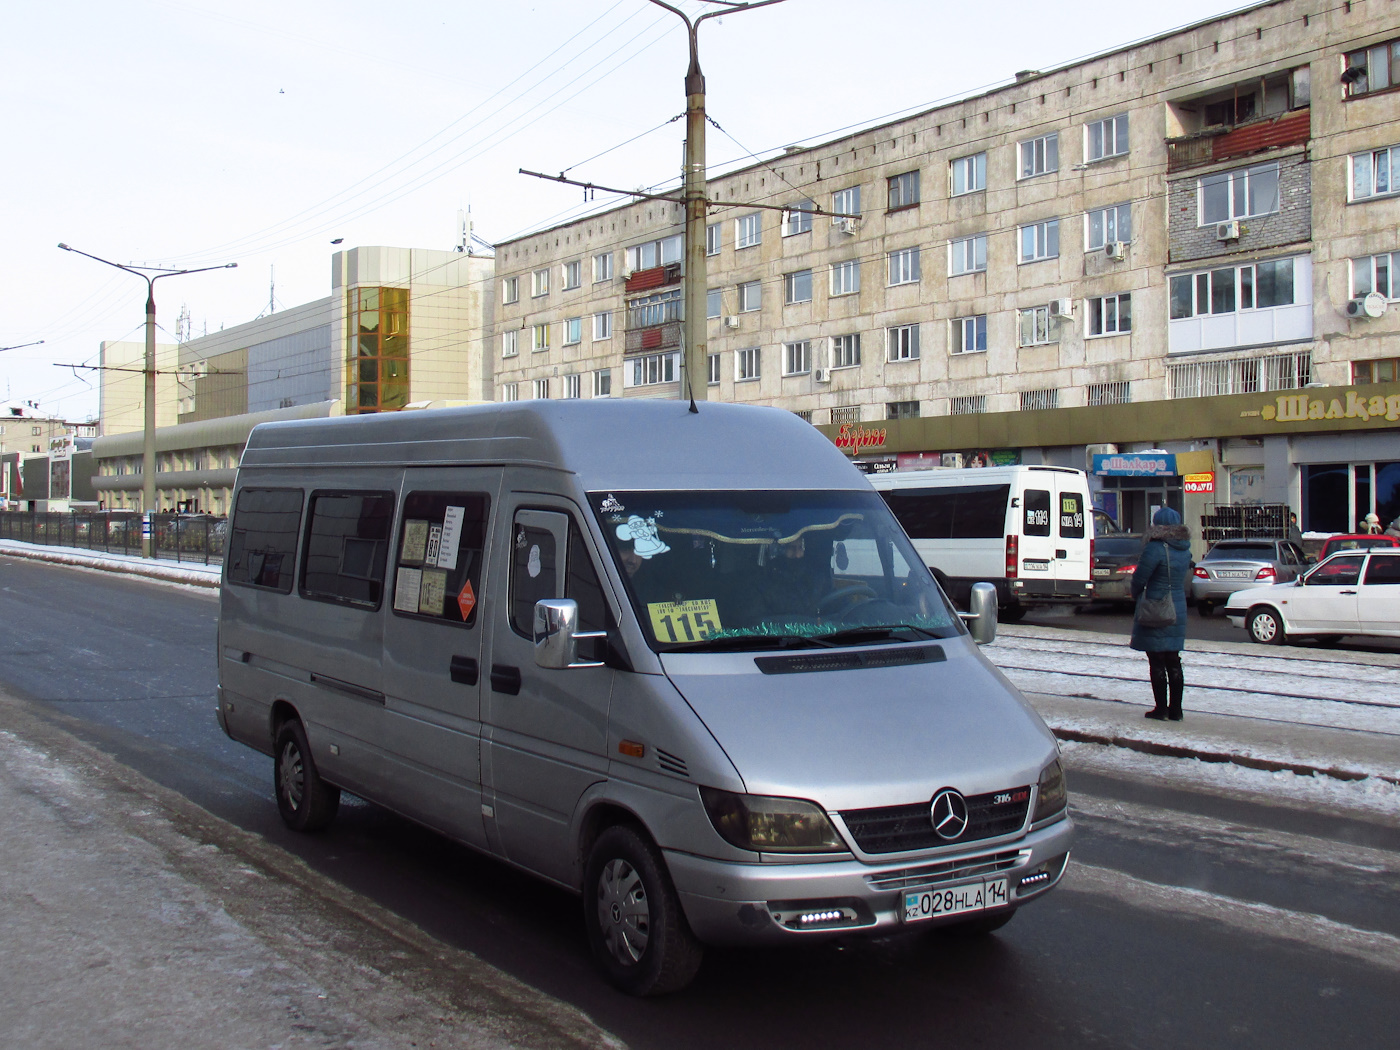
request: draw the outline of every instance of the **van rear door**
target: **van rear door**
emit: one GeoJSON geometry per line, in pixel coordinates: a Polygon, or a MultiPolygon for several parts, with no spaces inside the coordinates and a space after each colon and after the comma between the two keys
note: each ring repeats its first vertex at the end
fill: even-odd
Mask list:
{"type": "Polygon", "coordinates": [[[1056,581],[1056,592],[1065,595],[1079,595],[1088,593],[1087,585],[1092,578],[1091,551],[1092,531],[1087,487],[1081,473],[1055,473],[1057,519],[1055,525],[1057,541],[1052,571],[1056,581]]]}
{"type": "Polygon", "coordinates": [[[1090,553],[1091,531],[1086,484],[1078,472],[1032,468],[1025,473],[1020,499],[1019,566],[1027,597],[1050,595],[1063,597],[1086,596],[1091,575],[1090,553]]]}

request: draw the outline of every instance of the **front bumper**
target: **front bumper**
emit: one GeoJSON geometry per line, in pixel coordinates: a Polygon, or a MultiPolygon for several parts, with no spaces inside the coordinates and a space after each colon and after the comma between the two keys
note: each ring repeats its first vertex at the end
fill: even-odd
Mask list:
{"type": "MultiPolygon", "coordinates": [[[[713,944],[771,944],[854,934],[889,934],[901,929],[903,891],[916,888],[949,886],[991,876],[1007,876],[1010,906],[1016,906],[1047,893],[1062,877],[1074,831],[1070,817],[1002,844],[977,843],[977,847],[950,854],[923,854],[920,858],[872,864],[851,858],[833,861],[739,864],[668,851],[665,858],[691,929],[702,942],[713,944]],[[799,917],[819,912],[831,913],[832,920],[802,925],[799,917]]],[[[937,925],[937,919],[916,924],[921,928],[937,925]]]]}

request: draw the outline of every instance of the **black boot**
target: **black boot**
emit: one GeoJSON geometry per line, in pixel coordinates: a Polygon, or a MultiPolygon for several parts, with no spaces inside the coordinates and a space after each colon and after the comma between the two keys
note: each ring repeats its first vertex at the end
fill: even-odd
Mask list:
{"type": "Polygon", "coordinates": [[[1166,717],[1170,720],[1177,721],[1183,721],[1182,703],[1184,688],[1184,676],[1179,657],[1165,668],[1165,672],[1169,695],[1169,704],[1166,717]]]}
{"type": "Polygon", "coordinates": [[[1155,707],[1144,714],[1146,718],[1156,720],[1166,720],[1168,716],[1168,680],[1166,668],[1159,661],[1150,659],[1149,665],[1150,679],[1155,701],[1155,707]]]}

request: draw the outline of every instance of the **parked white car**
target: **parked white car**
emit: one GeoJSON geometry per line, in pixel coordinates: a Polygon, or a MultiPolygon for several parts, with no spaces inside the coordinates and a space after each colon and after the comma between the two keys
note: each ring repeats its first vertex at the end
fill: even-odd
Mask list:
{"type": "Polygon", "coordinates": [[[1295,637],[1336,639],[1348,635],[1400,637],[1400,548],[1377,548],[1370,550],[1341,551],[1329,557],[1292,582],[1240,590],[1230,596],[1224,610],[1233,625],[1246,628],[1252,640],[1267,644],[1282,644],[1295,637]]]}

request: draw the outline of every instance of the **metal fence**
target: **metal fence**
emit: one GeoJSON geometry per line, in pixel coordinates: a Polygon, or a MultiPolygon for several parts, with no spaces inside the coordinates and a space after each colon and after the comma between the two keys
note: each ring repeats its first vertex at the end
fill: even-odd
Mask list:
{"type": "MultiPolygon", "coordinates": [[[[60,546],[140,556],[142,544],[142,516],[137,512],[58,513],[0,512],[0,538],[50,546],[60,546]]],[[[227,535],[227,518],[169,513],[153,515],[154,557],[161,559],[219,565],[223,560],[227,535]]]]}

